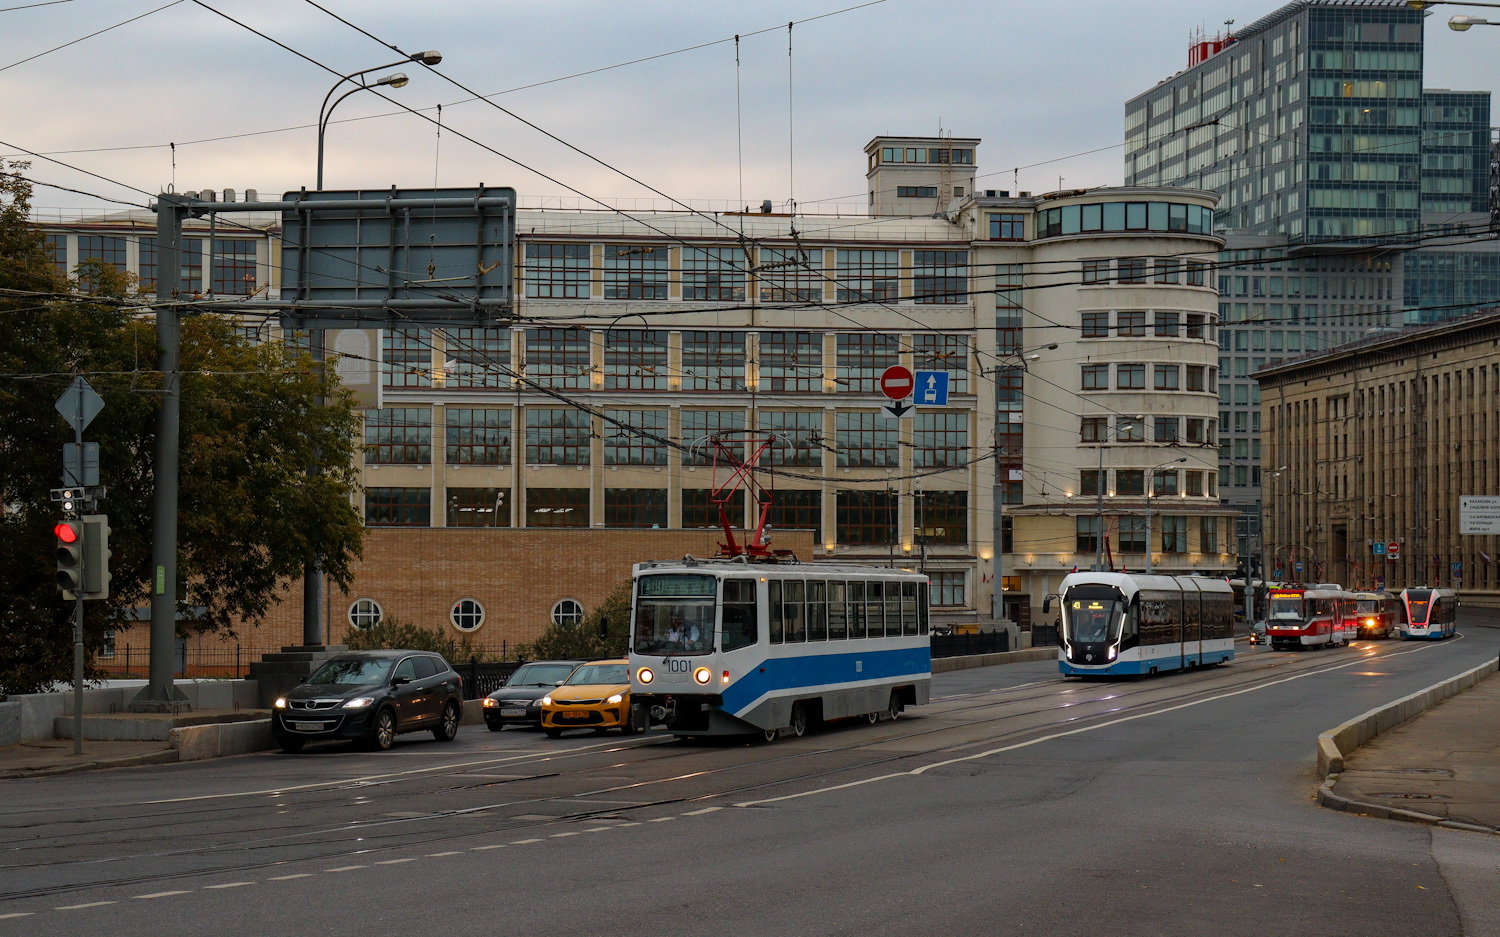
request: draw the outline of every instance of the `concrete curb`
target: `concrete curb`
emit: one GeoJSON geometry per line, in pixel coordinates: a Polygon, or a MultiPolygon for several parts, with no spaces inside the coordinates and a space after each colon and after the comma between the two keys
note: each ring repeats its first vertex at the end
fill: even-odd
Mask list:
{"type": "Polygon", "coordinates": [[[931,662],[931,673],[936,674],[998,665],[1057,659],[1057,647],[1043,647],[1008,652],[945,658],[934,658],[931,662]]]}
{"type": "Polygon", "coordinates": [[[1318,736],[1317,745],[1318,769],[1321,776],[1343,772],[1345,759],[1361,746],[1380,734],[1406,722],[1441,702],[1466,690],[1497,671],[1497,660],[1491,660],[1477,667],[1412,694],[1371,710],[1318,736]]]}
{"type": "Polygon", "coordinates": [[[174,749],[166,749],[158,751],[110,759],[104,759],[33,770],[17,770],[0,773],[0,780],[50,777],[86,771],[99,770],[147,765],[170,764],[179,762],[178,751],[174,749]]]}
{"type": "Polygon", "coordinates": [[[1477,824],[1466,823],[1420,812],[1351,800],[1333,792],[1333,787],[1339,778],[1339,774],[1331,774],[1321,785],[1317,794],[1317,804],[1328,809],[1384,819],[1391,819],[1465,831],[1500,835],[1500,829],[1477,824]]]}
{"type": "Polygon", "coordinates": [[[277,746],[271,732],[271,719],[266,719],[176,727],[169,730],[169,744],[178,756],[176,760],[184,762],[230,756],[271,749],[277,746]]]}

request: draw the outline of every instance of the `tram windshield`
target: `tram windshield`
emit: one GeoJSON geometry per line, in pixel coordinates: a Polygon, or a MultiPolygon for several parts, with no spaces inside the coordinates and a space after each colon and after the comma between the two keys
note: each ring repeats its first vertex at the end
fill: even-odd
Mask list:
{"type": "Polygon", "coordinates": [[[1415,624],[1422,624],[1428,620],[1430,599],[1431,592],[1423,590],[1409,592],[1407,596],[1407,603],[1410,621],[1415,624]]]}
{"type": "Polygon", "coordinates": [[[1269,603],[1268,618],[1273,620],[1302,621],[1304,616],[1303,611],[1303,597],[1299,594],[1272,594],[1269,603]]]}
{"type": "Polygon", "coordinates": [[[1360,613],[1375,613],[1381,611],[1381,604],[1380,600],[1371,598],[1362,598],[1357,600],[1356,605],[1356,611],[1360,613]]]}
{"type": "Polygon", "coordinates": [[[648,655],[699,654],[713,651],[717,580],[715,576],[671,574],[641,577],[638,581],[635,621],[635,652],[648,655]]]}
{"type": "Polygon", "coordinates": [[[1106,643],[1118,638],[1126,606],[1118,591],[1112,588],[1095,588],[1070,589],[1066,599],[1067,626],[1069,639],[1075,643],[1106,643]]]}

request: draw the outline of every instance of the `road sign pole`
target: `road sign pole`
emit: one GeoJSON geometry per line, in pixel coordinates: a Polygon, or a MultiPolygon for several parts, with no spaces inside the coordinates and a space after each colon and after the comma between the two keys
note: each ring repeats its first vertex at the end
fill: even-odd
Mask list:
{"type": "MultiPolygon", "coordinates": [[[[83,752],[83,691],[84,669],[83,616],[83,594],[80,590],[75,596],[74,623],[73,687],[74,699],[74,754],[81,756],[83,752]]],[[[75,444],[81,457],[83,449],[83,439],[85,395],[81,390],[75,394],[76,405],[74,425],[75,431],[75,444]]]]}
{"type": "MultiPolygon", "coordinates": [[[[316,555],[304,565],[303,608],[303,646],[321,645],[325,642],[321,618],[322,610],[323,572],[321,555],[316,555]]],[[[325,343],[327,332],[323,328],[308,329],[312,356],[315,362],[316,372],[321,381],[324,375],[323,369],[326,356],[325,343]]],[[[318,474],[317,464],[312,464],[307,467],[307,473],[310,477],[318,474]]],[[[315,406],[320,408],[327,405],[321,394],[315,401],[315,406]]]]}

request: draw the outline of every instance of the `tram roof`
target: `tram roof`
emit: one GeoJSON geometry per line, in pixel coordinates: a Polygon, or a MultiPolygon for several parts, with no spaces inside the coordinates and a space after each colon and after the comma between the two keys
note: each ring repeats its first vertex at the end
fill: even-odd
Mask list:
{"type": "Polygon", "coordinates": [[[926,574],[907,567],[887,567],[864,564],[804,563],[747,563],[738,559],[713,557],[640,562],[634,565],[634,573],[687,572],[727,575],[743,574],[757,576],[769,573],[792,576],[818,576],[822,577],[851,576],[875,578],[898,578],[919,577],[926,578],[926,574]]]}

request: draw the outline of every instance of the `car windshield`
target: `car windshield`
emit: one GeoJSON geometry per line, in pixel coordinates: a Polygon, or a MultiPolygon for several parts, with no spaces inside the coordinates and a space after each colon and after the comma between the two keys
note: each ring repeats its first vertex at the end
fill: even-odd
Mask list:
{"type": "Polygon", "coordinates": [[[1065,603],[1067,633],[1070,640],[1077,643],[1103,643],[1111,641],[1119,635],[1121,622],[1125,611],[1125,604],[1115,589],[1101,590],[1096,587],[1088,590],[1074,589],[1069,591],[1065,603]]]}
{"type": "Polygon", "coordinates": [[[1273,595],[1269,604],[1269,619],[1276,620],[1299,621],[1303,620],[1303,601],[1300,595],[1281,596],[1273,595]]]}
{"type": "Polygon", "coordinates": [[[372,659],[336,659],[327,662],[308,678],[307,683],[311,685],[363,685],[383,683],[387,679],[393,664],[392,660],[372,659]]]}
{"type": "Polygon", "coordinates": [[[624,684],[629,682],[628,669],[627,664],[597,664],[580,666],[567,681],[567,685],[605,685],[624,684]]]}
{"type": "Polygon", "coordinates": [[[512,687],[529,686],[561,686],[575,668],[572,664],[527,664],[519,668],[504,685],[512,687]]]}
{"type": "Polygon", "coordinates": [[[717,579],[711,575],[645,575],[638,580],[638,594],[635,618],[635,649],[638,654],[658,655],[707,653],[713,650],[717,579]]]}

